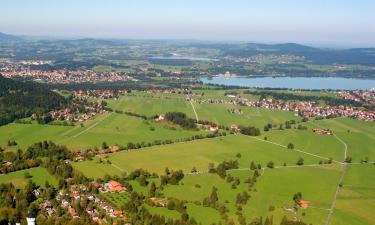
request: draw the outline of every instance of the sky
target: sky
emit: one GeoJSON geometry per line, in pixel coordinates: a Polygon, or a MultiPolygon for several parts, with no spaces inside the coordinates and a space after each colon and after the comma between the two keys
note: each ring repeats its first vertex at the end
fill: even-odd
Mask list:
{"type": "Polygon", "coordinates": [[[276,43],[294,42],[319,46],[346,47],[375,47],[375,0],[224,0],[0,0],[0,32],[19,35],[75,38],[79,37],[133,39],[188,39],[218,41],[230,41],[276,43]]]}

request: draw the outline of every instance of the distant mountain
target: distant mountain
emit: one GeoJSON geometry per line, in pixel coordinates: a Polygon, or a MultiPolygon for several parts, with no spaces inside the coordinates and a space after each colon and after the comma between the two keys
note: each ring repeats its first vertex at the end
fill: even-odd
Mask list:
{"type": "Polygon", "coordinates": [[[0,32],[0,41],[16,41],[21,40],[23,39],[19,37],[14,35],[7,34],[0,32]]]}

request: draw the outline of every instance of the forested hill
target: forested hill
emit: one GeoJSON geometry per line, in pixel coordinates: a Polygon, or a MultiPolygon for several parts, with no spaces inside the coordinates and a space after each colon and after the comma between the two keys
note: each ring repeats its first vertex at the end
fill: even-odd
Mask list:
{"type": "Polygon", "coordinates": [[[0,125],[6,124],[15,120],[15,119],[30,116],[34,113],[43,113],[51,110],[55,108],[63,107],[67,102],[63,97],[56,93],[44,87],[40,84],[31,82],[21,82],[6,78],[0,75],[0,125]]]}

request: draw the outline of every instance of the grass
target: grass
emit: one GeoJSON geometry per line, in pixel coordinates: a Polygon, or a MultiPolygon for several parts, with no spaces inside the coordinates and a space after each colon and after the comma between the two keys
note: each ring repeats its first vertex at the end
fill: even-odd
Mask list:
{"type": "Polygon", "coordinates": [[[84,127],[77,126],[72,127],[32,124],[17,124],[13,123],[0,127],[0,146],[6,149],[14,150],[19,148],[24,149],[34,143],[45,140],[51,140],[59,144],[65,145],[74,150],[78,150],[96,147],[100,147],[104,141],[111,145],[118,144],[125,145],[129,142],[138,143],[143,142],[147,143],[157,140],[164,140],[169,139],[173,140],[190,137],[196,134],[202,133],[206,134],[207,132],[201,132],[186,130],[179,128],[175,130],[170,129],[166,124],[162,123],[146,122],[138,118],[120,114],[113,113],[111,114],[104,114],[86,122],[84,127]],[[10,148],[6,146],[8,140],[15,140],[19,145],[10,148]],[[156,129],[154,131],[150,130],[152,126],[156,129]]]}
{"type": "Polygon", "coordinates": [[[217,164],[225,160],[231,160],[238,159],[241,168],[248,168],[252,160],[263,165],[272,160],[277,165],[281,166],[284,162],[290,165],[294,165],[299,157],[303,157],[306,164],[316,164],[320,160],[318,158],[264,142],[248,136],[240,135],[232,135],[223,138],[207,139],[161,146],[157,146],[140,150],[126,151],[110,154],[108,158],[113,165],[103,164],[99,164],[96,160],[74,163],[75,167],[89,177],[97,178],[106,173],[106,169],[110,168],[107,173],[112,173],[115,167],[120,168],[115,174],[121,173],[121,170],[129,172],[139,168],[143,168],[151,172],[163,173],[166,167],[177,170],[181,169],[185,172],[190,172],[193,167],[200,171],[206,171],[209,163],[213,163],[217,164]],[[237,153],[241,153],[241,158],[236,158],[237,153]]]}
{"type": "MultiPolygon", "coordinates": [[[[251,197],[247,204],[244,206],[242,211],[248,222],[256,216],[268,216],[273,215],[277,225],[283,215],[288,215],[289,218],[296,216],[291,213],[290,214],[283,210],[284,207],[293,206],[292,196],[297,192],[302,192],[304,199],[311,201],[311,207],[305,210],[300,210],[297,215],[298,217],[302,217],[302,212],[306,213],[303,219],[306,222],[316,224],[322,224],[328,213],[327,208],[328,208],[335,189],[335,183],[339,175],[339,165],[327,165],[312,168],[310,167],[272,169],[267,169],[262,177],[259,178],[255,186],[256,190],[249,192],[251,197]],[[275,211],[271,212],[268,211],[270,204],[276,207],[275,211]],[[297,185],[290,185],[293,183],[297,185]]],[[[224,204],[230,211],[229,215],[235,222],[237,218],[235,204],[236,195],[247,190],[247,185],[242,182],[253,174],[249,171],[233,171],[229,173],[235,177],[240,177],[241,183],[236,189],[232,189],[230,184],[225,181],[214,174],[206,174],[187,176],[182,180],[183,185],[171,186],[167,186],[164,190],[164,194],[169,197],[174,197],[190,201],[201,201],[211,193],[212,185],[218,188],[219,201],[224,204]],[[200,188],[196,188],[196,184],[200,184],[200,188]]],[[[217,211],[201,206],[195,206],[201,215],[206,215],[204,224],[210,224],[218,221],[212,217],[217,211]]]]}
{"type": "Polygon", "coordinates": [[[50,185],[57,187],[58,183],[57,184],[57,179],[50,174],[48,172],[45,168],[40,167],[36,167],[36,168],[27,169],[9,173],[8,174],[0,175],[0,183],[12,183],[15,187],[20,188],[24,187],[27,183],[28,178],[25,178],[25,172],[28,172],[32,177],[28,179],[30,179],[39,186],[43,186],[44,187],[46,181],[48,181],[50,185]]]}
{"type": "Polygon", "coordinates": [[[314,124],[324,127],[330,128],[340,138],[348,145],[348,155],[353,158],[353,162],[360,162],[361,159],[365,159],[367,156],[369,161],[375,161],[375,150],[373,146],[375,146],[375,122],[359,121],[353,119],[345,118],[338,118],[336,119],[324,120],[314,121],[314,124]]]}
{"type": "Polygon", "coordinates": [[[313,132],[312,129],[315,126],[308,126],[308,130],[289,129],[281,130],[274,130],[267,132],[263,132],[263,136],[266,136],[269,141],[275,142],[286,146],[290,143],[293,143],[296,149],[298,149],[314,154],[322,156],[327,158],[331,158],[338,161],[343,161],[344,157],[344,147],[342,143],[337,140],[334,136],[330,135],[320,135],[313,132]]]}
{"type": "Polygon", "coordinates": [[[171,94],[151,94],[139,92],[123,95],[117,100],[108,100],[108,107],[113,108],[129,112],[134,112],[143,115],[149,116],[153,116],[163,114],[167,112],[183,112],[190,117],[194,117],[194,113],[190,103],[184,100],[185,95],[171,94]]]}
{"type": "MultiPolygon", "coordinates": [[[[242,125],[251,125],[261,128],[268,123],[279,124],[292,119],[299,120],[299,117],[294,116],[295,113],[278,110],[271,110],[253,107],[218,104],[199,104],[193,103],[198,115],[199,119],[214,122],[221,125],[229,126],[234,123],[242,125]],[[230,113],[228,110],[234,108],[243,110],[244,113],[240,115],[230,113]]],[[[122,96],[117,100],[108,100],[108,104],[110,108],[133,112],[147,116],[151,116],[163,114],[174,111],[183,112],[192,118],[196,118],[190,102],[186,101],[183,94],[151,94],[139,92],[132,93],[122,96]]],[[[208,90],[203,92],[205,93],[204,97],[226,98],[228,97],[224,97],[224,91],[219,91],[219,93],[208,90]]]]}
{"type": "Polygon", "coordinates": [[[375,206],[375,165],[367,165],[361,164],[359,165],[349,165],[343,184],[343,186],[340,190],[337,201],[335,206],[331,224],[334,225],[344,224],[363,225],[370,225],[375,224],[375,219],[373,213],[375,206]]]}
{"type": "Polygon", "coordinates": [[[197,112],[199,119],[204,120],[208,120],[216,123],[222,125],[229,126],[229,127],[233,124],[254,126],[262,129],[267,123],[278,124],[284,123],[285,121],[294,119],[299,122],[300,118],[296,116],[291,112],[284,111],[278,110],[272,110],[260,108],[243,106],[228,105],[218,104],[198,104],[194,103],[195,108],[197,112]],[[228,112],[229,109],[240,109],[244,112],[239,115],[228,112]]]}

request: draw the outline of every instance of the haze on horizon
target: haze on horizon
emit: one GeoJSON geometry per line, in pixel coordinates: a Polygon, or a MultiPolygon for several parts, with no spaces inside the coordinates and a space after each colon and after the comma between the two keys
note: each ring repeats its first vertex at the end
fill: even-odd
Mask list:
{"type": "Polygon", "coordinates": [[[239,41],[272,43],[293,42],[328,47],[375,47],[375,31],[374,27],[375,17],[375,1],[367,0],[356,1],[352,0],[316,0],[312,1],[290,0],[266,0],[262,1],[256,0],[191,0],[187,1],[171,0],[129,0],[125,1],[115,0],[102,1],[98,0],[58,0],[54,1],[42,0],[3,0],[0,4],[0,32],[21,35],[33,36],[74,37],[152,39],[190,39],[220,41],[239,41]]]}

